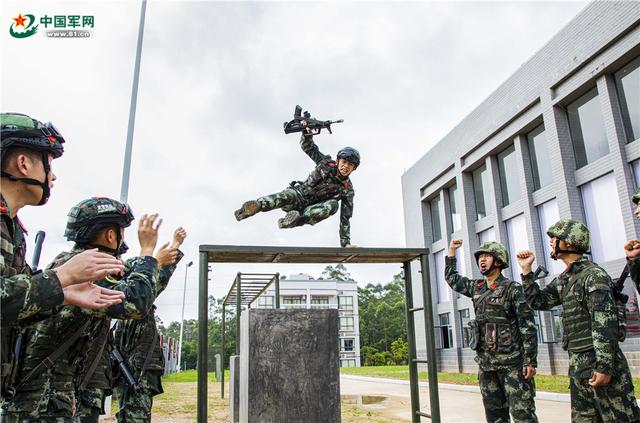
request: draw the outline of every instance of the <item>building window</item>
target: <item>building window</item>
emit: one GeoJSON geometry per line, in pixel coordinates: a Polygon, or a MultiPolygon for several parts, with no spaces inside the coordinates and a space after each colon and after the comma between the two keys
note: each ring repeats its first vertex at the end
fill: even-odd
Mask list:
{"type": "Polygon", "coordinates": [[[479,243],[481,244],[487,242],[496,241],[496,237],[495,230],[492,226],[491,228],[485,230],[479,233],[478,232],[479,243]]]}
{"type": "Polygon", "coordinates": [[[344,352],[353,352],[354,350],[354,339],[348,338],[345,338],[341,339],[341,351],[344,352]]]}
{"type": "Polygon", "coordinates": [[[462,221],[461,216],[459,209],[457,205],[463,203],[457,198],[460,192],[455,184],[453,186],[447,189],[447,195],[449,203],[448,224],[451,234],[461,229],[462,225],[462,221]]]}
{"type": "Polygon", "coordinates": [[[492,213],[491,201],[489,194],[489,189],[491,189],[488,172],[486,165],[484,165],[472,172],[472,176],[474,192],[477,220],[481,219],[492,213]]]}
{"type": "Polygon", "coordinates": [[[282,304],[285,305],[301,305],[306,304],[306,296],[302,295],[303,296],[283,296],[282,299],[282,304]]]}
{"type": "Polygon", "coordinates": [[[329,298],[325,296],[312,296],[311,299],[311,304],[322,305],[328,305],[329,303],[329,298]]]}
{"type": "Polygon", "coordinates": [[[444,349],[453,348],[453,333],[452,328],[450,324],[450,313],[439,314],[440,330],[441,337],[442,343],[442,348],[444,349]]]}
{"type": "Polygon", "coordinates": [[[621,105],[625,130],[627,137],[627,141],[630,142],[640,138],[640,57],[638,57],[615,74],[616,85],[621,105]]]}
{"type": "Polygon", "coordinates": [[[508,249],[511,263],[509,267],[511,270],[513,280],[520,281],[521,279],[518,265],[515,263],[517,251],[529,249],[529,242],[527,236],[527,229],[526,220],[524,214],[522,214],[505,221],[507,231],[508,243],[508,249]]]}
{"type": "Polygon", "coordinates": [[[499,171],[502,197],[502,205],[505,206],[520,199],[521,195],[520,184],[518,172],[518,164],[515,151],[515,147],[512,145],[497,155],[499,171]]]}
{"type": "Polygon", "coordinates": [[[339,310],[352,310],[354,309],[353,304],[353,297],[349,296],[339,296],[338,299],[339,306],[339,310]]]}
{"type": "Polygon", "coordinates": [[[610,173],[580,187],[582,197],[586,223],[590,230],[592,255],[595,262],[606,262],[624,257],[622,246],[626,243],[626,239],[624,226],[614,173],[610,173]]]}
{"type": "Polygon", "coordinates": [[[609,148],[599,101],[597,89],[594,88],[567,107],[568,118],[575,155],[577,168],[582,167],[604,156],[609,153],[609,148]]]}
{"type": "Polygon", "coordinates": [[[273,308],[274,306],[274,297],[272,296],[262,296],[258,298],[258,308],[273,308]]]}
{"type": "Polygon", "coordinates": [[[551,310],[553,311],[551,316],[552,320],[552,325],[554,341],[558,342],[562,341],[563,334],[562,327],[563,329],[562,322],[562,308],[563,307],[559,306],[551,310]]]}
{"type": "Polygon", "coordinates": [[[553,181],[551,166],[551,162],[549,156],[547,141],[544,125],[541,125],[527,135],[527,141],[534,185],[534,190],[537,190],[549,184],[553,181]]]}
{"type": "Polygon", "coordinates": [[[466,263],[464,251],[464,248],[458,248],[455,252],[456,261],[457,265],[457,269],[458,273],[462,275],[466,275],[467,274],[466,269],[466,263]]]}
{"type": "Polygon", "coordinates": [[[636,160],[632,163],[633,175],[634,173],[635,186],[636,188],[640,188],[640,160],[636,160]]]}
{"type": "Polygon", "coordinates": [[[341,361],[340,359],[341,367],[356,367],[356,360],[354,359],[342,359],[341,361]]]}
{"type": "Polygon", "coordinates": [[[438,196],[430,201],[431,225],[432,225],[433,243],[441,239],[442,235],[440,219],[440,197],[438,196]]]}
{"type": "Polygon", "coordinates": [[[354,331],[354,318],[352,317],[339,317],[340,321],[339,322],[341,331],[354,331]]]}
{"type": "Polygon", "coordinates": [[[468,324],[470,320],[470,313],[469,309],[459,310],[462,338],[463,348],[469,348],[469,341],[471,333],[468,324]]]}
{"type": "Polygon", "coordinates": [[[446,282],[444,272],[444,256],[445,252],[442,250],[434,254],[435,268],[437,285],[438,297],[438,303],[443,303],[451,301],[451,289],[446,282]]]}
{"type": "Polygon", "coordinates": [[[565,270],[566,267],[561,260],[554,260],[550,258],[551,250],[550,241],[547,232],[548,228],[560,219],[557,200],[553,199],[538,206],[537,209],[540,226],[544,254],[544,258],[537,258],[537,264],[544,264],[551,275],[556,275],[565,270]]]}

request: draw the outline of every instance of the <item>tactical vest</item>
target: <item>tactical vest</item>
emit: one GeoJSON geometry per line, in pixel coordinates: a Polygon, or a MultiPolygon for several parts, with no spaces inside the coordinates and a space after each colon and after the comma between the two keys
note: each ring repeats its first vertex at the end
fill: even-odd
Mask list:
{"type": "Polygon", "coordinates": [[[106,390],[110,390],[112,385],[112,370],[109,355],[108,339],[111,335],[110,328],[111,319],[100,319],[94,318],[91,323],[84,341],[78,344],[78,350],[86,352],[80,360],[80,364],[77,370],[79,384],[77,389],[80,391],[90,388],[96,388],[106,390]]]}
{"type": "MultiPolygon", "coordinates": [[[[15,393],[15,385],[17,376],[18,368],[16,353],[16,348],[21,349],[22,342],[17,343],[20,338],[19,329],[13,325],[5,325],[3,321],[0,331],[0,376],[1,382],[0,397],[7,399],[12,397],[15,393]]],[[[26,264],[26,245],[24,235],[24,231],[17,219],[11,219],[3,199],[0,202],[0,218],[2,221],[0,224],[5,225],[11,230],[12,237],[13,251],[8,251],[2,250],[5,266],[2,277],[10,277],[20,274],[26,273],[30,274],[31,270],[26,264]]]]}
{"type": "Polygon", "coordinates": [[[340,200],[343,195],[343,190],[346,188],[343,181],[338,178],[338,170],[336,162],[331,160],[322,160],[316,167],[302,184],[298,188],[303,196],[312,204],[333,199],[340,200]]]}
{"type": "Polygon", "coordinates": [[[486,284],[477,284],[473,296],[473,301],[476,318],[480,328],[480,337],[479,350],[498,353],[509,353],[520,349],[520,334],[519,329],[516,323],[514,308],[508,298],[509,290],[513,281],[506,281],[492,290],[486,287],[486,284]]]}
{"type": "Polygon", "coordinates": [[[593,349],[593,344],[591,326],[591,317],[587,308],[584,304],[586,300],[586,293],[583,284],[579,282],[585,271],[592,268],[596,265],[588,261],[580,272],[570,275],[567,282],[562,288],[562,300],[563,310],[562,314],[563,336],[563,340],[562,345],[565,350],[572,352],[578,352],[587,351],[593,349]]]}
{"type": "Polygon", "coordinates": [[[116,327],[115,334],[115,344],[119,347],[121,352],[129,365],[134,378],[138,379],[141,374],[164,372],[164,356],[160,344],[160,340],[155,319],[155,304],[149,312],[146,317],[140,320],[133,320],[119,321],[116,327]]]}

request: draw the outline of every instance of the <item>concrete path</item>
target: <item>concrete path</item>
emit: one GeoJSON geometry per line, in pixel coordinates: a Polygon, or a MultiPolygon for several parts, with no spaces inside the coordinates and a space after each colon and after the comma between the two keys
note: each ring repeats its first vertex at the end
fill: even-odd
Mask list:
{"type": "MultiPolygon", "coordinates": [[[[410,410],[410,390],[407,384],[392,383],[385,379],[352,377],[348,375],[341,375],[340,386],[341,395],[377,395],[389,397],[384,403],[363,406],[363,408],[374,410],[394,422],[411,421],[410,410]]],[[[440,387],[439,391],[442,422],[453,423],[482,423],[486,422],[480,394],[475,392],[459,391],[440,387]]],[[[536,401],[537,415],[540,422],[549,423],[565,423],[570,421],[570,403],[537,399],[536,401]]],[[[429,396],[427,388],[420,387],[420,394],[422,411],[429,412],[429,396]]],[[[428,418],[423,420],[429,422],[428,418]]]]}

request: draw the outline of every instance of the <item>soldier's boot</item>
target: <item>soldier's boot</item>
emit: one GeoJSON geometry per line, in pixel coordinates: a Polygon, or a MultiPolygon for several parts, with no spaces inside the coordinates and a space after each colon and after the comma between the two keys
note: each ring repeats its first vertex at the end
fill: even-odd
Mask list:
{"type": "Polygon", "coordinates": [[[254,200],[252,200],[244,203],[241,208],[235,211],[234,214],[237,221],[240,221],[256,214],[261,210],[261,206],[259,202],[254,200]]]}
{"type": "Polygon", "coordinates": [[[299,211],[293,210],[287,213],[284,218],[278,219],[278,226],[282,229],[287,228],[291,228],[303,225],[308,222],[308,216],[301,216],[299,211]]]}

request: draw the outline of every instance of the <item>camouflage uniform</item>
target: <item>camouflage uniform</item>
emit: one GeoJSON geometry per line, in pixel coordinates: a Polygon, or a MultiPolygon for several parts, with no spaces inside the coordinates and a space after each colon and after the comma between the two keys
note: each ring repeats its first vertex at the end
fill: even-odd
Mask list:
{"type": "MultiPolygon", "coordinates": [[[[628,364],[619,346],[617,313],[611,288],[612,281],[607,273],[599,266],[583,257],[574,262],[563,272],[542,289],[534,282],[533,272],[522,276],[526,300],[534,310],[547,310],[562,304],[563,348],[569,352],[569,368],[572,422],[577,423],[610,422],[640,422],[640,410],[637,405],[628,364]],[[607,386],[593,388],[587,383],[595,371],[613,376],[607,386]]],[[[551,227],[547,233],[551,237],[562,239],[578,251],[586,252],[589,245],[589,231],[583,224],[563,218],[551,227]]]]}
{"type": "MultiPolygon", "coordinates": [[[[635,257],[637,258],[628,259],[627,263],[629,270],[629,274],[631,278],[636,286],[636,288],[640,293],[640,257],[635,257]]],[[[632,198],[632,202],[637,206],[640,201],[640,188],[635,193],[632,198]]]]}
{"type": "MultiPolygon", "coordinates": [[[[18,378],[21,382],[14,397],[3,404],[7,422],[19,421],[23,418],[41,421],[70,421],[78,368],[86,361],[86,354],[94,340],[81,336],[63,355],[48,366],[35,373],[31,380],[25,381],[26,376],[31,372],[60,345],[60,340],[66,340],[79,330],[86,334],[92,317],[130,319],[140,319],[146,315],[154,300],[157,269],[156,259],[149,256],[132,258],[125,263],[125,274],[121,280],[110,278],[95,282],[97,285],[124,292],[126,297],[124,302],[102,310],[83,309],[75,306],[62,306],[57,313],[45,321],[38,323],[27,331],[23,358],[18,378]]],[[[76,245],[70,252],[60,254],[48,268],[55,268],[86,249],[76,245]]]]}
{"type": "MultiPolygon", "coordinates": [[[[136,393],[122,376],[118,379],[115,389],[118,397],[120,408],[116,415],[117,421],[122,423],[131,422],[150,422],[153,403],[153,396],[163,393],[161,378],[164,372],[164,355],[160,344],[159,333],[155,323],[155,305],[143,320],[125,320],[118,322],[115,332],[115,343],[124,357],[133,376],[138,380],[140,388],[136,393]]],[[[183,255],[179,250],[176,262],[170,265],[161,267],[158,272],[156,290],[156,297],[166,288],[171,277],[183,255]]]]}
{"type": "MultiPolygon", "coordinates": [[[[448,256],[445,259],[445,277],[447,282],[455,291],[473,299],[474,309],[480,334],[476,350],[476,361],[479,366],[478,377],[487,421],[491,423],[508,423],[510,412],[514,421],[520,423],[538,422],[535,412],[535,383],[533,379],[525,380],[522,374],[523,366],[536,368],[537,364],[537,333],[532,311],[526,303],[521,285],[500,275],[489,287],[486,279],[472,280],[458,274],[456,268],[457,258],[448,256]]],[[[502,269],[508,267],[508,255],[503,245],[493,242],[482,244],[476,255],[476,260],[482,252],[490,254],[500,261],[502,269]]]]}
{"type": "Polygon", "coordinates": [[[298,210],[304,223],[313,225],[329,217],[338,211],[340,200],[340,242],[343,247],[350,243],[350,219],[353,214],[353,201],[355,193],[350,179],[341,176],[336,163],[331,157],[320,152],[311,135],[303,135],[300,141],[301,149],[317,164],[315,168],[304,182],[292,184],[293,186],[280,192],[259,198],[257,201],[260,205],[260,211],[268,211],[279,208],[285,211],[298,210]]]}

